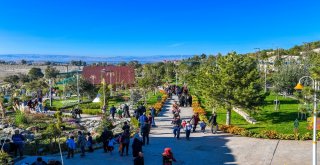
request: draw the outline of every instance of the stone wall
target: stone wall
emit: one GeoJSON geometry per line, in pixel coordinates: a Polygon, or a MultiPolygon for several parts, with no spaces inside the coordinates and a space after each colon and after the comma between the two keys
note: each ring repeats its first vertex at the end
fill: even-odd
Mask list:
{"type": "Polygon", "coordinates": [[[245,112],[239,108],[234,107],[233,110],[234,111],[240,115],[248,122],[252,124],[256,124],[258,122],[256,120],[245,112]]]}

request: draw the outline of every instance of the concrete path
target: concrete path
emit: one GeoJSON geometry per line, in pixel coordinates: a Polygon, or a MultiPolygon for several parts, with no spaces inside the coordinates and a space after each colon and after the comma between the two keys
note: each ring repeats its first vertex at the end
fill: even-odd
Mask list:
{"type": "MultiPolygon", "coordinates": [[[[164,109],[156,120],[157,127],[152,129],[151,132],[150,145],[144,147],[143,150],[145,157],[145,165],[162,165],[162,159],[161,154],[165,147],[171,147],[177,162],[173,164],[182,165],[211,165],[229,164],[252,165],[310,165],[312,158],[312,141],[295,141],[273,140],[251,138],[234,136],[229,134],[222,133],[214,134],[209,133],[204,134],[199,132],[191,133],[191,141],[186,141],[184,131],[181,132],[181,140],[173,139],[171,120],[172,120],[171,107],[173,100],[169,100],[166,104],[164,109]]],[[[123,165],[133,164],[132,152],[130,144],[129,156],[120,157],[118,153],[108,154],[102,152],[102,150],[97,150],[93,153],[88,153],[85,158],[80,158],[79,153],[72,159],[64,159],[64,163],[67,165],[88,165],[92,164],[97,165],[123,165]]],[[[181,114],[182,119],[189,118],[192,116],[192,109],[182,107],[181,114]]],[[[45,160],[52,159],[60,160],[60,156],[50,156],[44,158],[45,160]]],[[[37,158],[35,157],[27,157],[23,162],[31,162],[37,158]]],[[[20,162],[16,164],[22,164],[20,162]]]]}

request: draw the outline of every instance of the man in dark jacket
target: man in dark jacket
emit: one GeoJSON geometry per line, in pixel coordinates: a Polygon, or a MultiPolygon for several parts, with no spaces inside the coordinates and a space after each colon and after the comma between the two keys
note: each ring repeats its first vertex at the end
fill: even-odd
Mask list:
{"type": "Polygon", "coordinates": [[[139,137],[135,137],[133,141],[132,148],[133,157],[137,157],[139,156],[139,152],[142,152],[142,146],[143,144],[141,140],[139,139],[137,138],[139,137]]]}
{"type": "Polygon", "coordinates": [[[191,119],[193,122],[193,132],[195,132],[197,125],[200,119],[199,116],[199,114],[197,113],[193,115],[191,119]]]}
{"type": "Polygon", "coordinates": [[[109,140],[112,136],[112,132],[107,130],[108,129],[104,129],[103,133],[101,134],[101,138],[100,136],[102,143],[103,141],[103,146],[104,152],[108,152],[107,146],[108,147],[109,140]]]}
{"type": "Polygon", "coordinates": [[[145,145],[145,141],[146,142],[148,146],[149,142],[149,138],[150,128],[150,124],[148,122],[144,122],[144,125],[142,127],[142,131],[143,141],[143,145],[145,145]],[[146,140],[146,138],[147,139],[147,143],[146,140]]]}
{"type": "Polygon", "coordinates": [[[181,121],[180,116],[176,116],[173,123],[174,123],[173,131],[174,135],[174,137],[176,137],[179,141],[180,137],[180,133],[181,125],[181,121]]]}
{"type": "Polygon", "coordinates": [[[144,165],[144,157],[142,152],[139,152],[138,158],[137,156],[134,160],[134,165],[144,165]]]}
{"type": "Polygon", "coordinates": [[[130,118],[129,107],[126,103],[123,108],[124,116],[126,118],[130,118]]]}
{"type": "Polygon", "coordinates": [[[130,127],[127,122],[124,122],[124,126],[122,128],[123,131],[128,130],[130,130],[130,127]]]}
{"type": "Polygon", "coordinates": [[[123,134],[121,135],[121,139],[120,141],[122,146],[121,155],[122,156],[123,156],[125,148],[126,148],[126,154],[128,157],[128,152],[130,140],[130,132],[129,130],[125,130],[123,134]]]}
{"type": "Polygon", "coordinates": [[[14,151],[15,156],[17,156],[17,152],[18,150],[21,158],[23,156],[24,144],[25,137],[21,134],[20,135],[19,130],[15,130],[15,134],[12,136],[12,140],[14,144],[15,147],[14,148],[15,153],[14,151]]]}
{"type": "Polygon", "coordinates": [[[110,113],[112,116],[112,118],[113,120],[116,112],[116,109],[113,104],[110,109],[110,113]]]}
{"type": "Polygon", "coordinates": [[[211,126],[211,132],[214,134],[217,132],[218,126],[216,119],[217,119],[217,115],[215,111],[210,118],[209,121],[209,122],[211,126]]]}

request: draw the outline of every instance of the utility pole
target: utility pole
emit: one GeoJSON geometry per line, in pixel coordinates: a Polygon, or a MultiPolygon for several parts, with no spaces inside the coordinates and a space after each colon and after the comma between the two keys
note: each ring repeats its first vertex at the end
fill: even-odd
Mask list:
{"type": "Polygon", "coordinates": [[[49,83],[50,87],[49,91],[50,103],[50,107],[52,107],[52,84],[51,79],[49,79],[49,83]]]}
{"type": "Polygon", "coordinates": [[[253,49],[257,50],[256,56],[257,56],[259,67],[259,71],[261,72],[262,70],[260,64],[261,66],[260,62],[261,60],[262,65],[263,63],[264,71],[264,91],[267,92],[267,66],[265,61],[263,60],[262,59],[260,55],[260,48],[255,48],[253,49]]]}
{"type": "Polygon", "coordinates": [[[77,93],[78,99],[78,103],[80,103],[80,99],[79,86],[79,71],[77,71],[77,93]]]}

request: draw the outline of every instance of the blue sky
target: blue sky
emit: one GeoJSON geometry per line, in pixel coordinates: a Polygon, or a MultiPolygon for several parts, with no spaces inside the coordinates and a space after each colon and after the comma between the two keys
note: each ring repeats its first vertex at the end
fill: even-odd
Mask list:
{"type": "Polygon", "coordinates": [[[204,53],[208,54],[225,53],[231,51],[236,51],[241,53],[253,52],[255,48],[273,48],[280,47],[287,48],[303,42],[315,41],[320,39],[320,13],[318,9],[320,5],[320,1],[316,0],[241,0],[191,0],[117,0],[111,1],[101,0],[3,0],[0,3],[0,54],[55,54],[101,56],[137,56],[160,55],[188,55],[204,53]]]}

